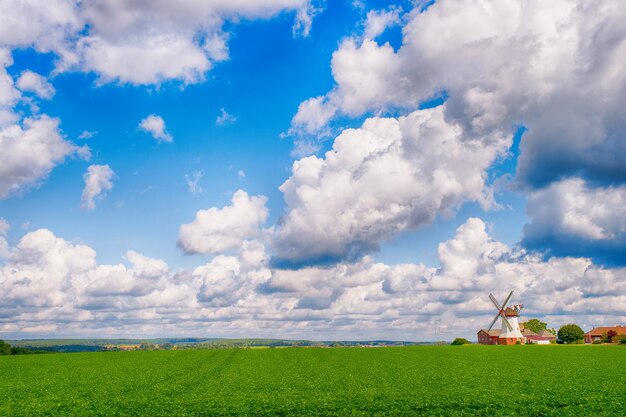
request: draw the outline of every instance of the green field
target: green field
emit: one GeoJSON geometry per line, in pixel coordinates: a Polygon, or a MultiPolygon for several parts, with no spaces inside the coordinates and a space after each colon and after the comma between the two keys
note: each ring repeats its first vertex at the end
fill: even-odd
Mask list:
{"type": "Polygon", "coordinates": [[[113,352],[11,356],[0,357],[0,416],[54,416],[77,415],[119,416],[125,415],[196,416],[221,415],[482,415],[626,415],[626,348],[617,346],[458,346],[425,347],[371,348],[304,348],[113,352]]]}

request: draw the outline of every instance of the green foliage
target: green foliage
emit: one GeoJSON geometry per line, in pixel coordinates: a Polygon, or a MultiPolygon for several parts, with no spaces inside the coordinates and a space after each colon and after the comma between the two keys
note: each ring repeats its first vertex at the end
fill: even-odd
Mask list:
{"type": "Polygon", "coordinates": [[[626,345],[626,336],[622,337],[619,343],[622,345],[626,345]]]}
{"type": "Polygon", "coordinates": [[[612,343],[617,342],[618,333],[614,330],[609,330],[607,333],[607,338],[609,343],[612,343]]]}
{"type": "Polygon", "coordinates": [[[531,319],[524,323],[524,327],[536,333],[537,333],[542,330],[547,329],[547,323],[543,322],[538,319],[531,319]]]}
{"type": "Polygon", "coordinates": [[[0,416],[249,416],[386,416],[390,415],[477,416],[538,416],[623,415],[623,388],[626,384],[626,373],[619,372],[606,379],[606,369],[623,369],[625,355],[619,347],[572,348],[565,346],[515,348],[471,345],[461,349],[452,346],[383,348],[309,348],[104,352],[0,357],[0,416]],[[505,393],[515,393],[504,405],[501,393],[505,387],[505,393]]]}
{"type": "Polygon", "coordinates": [[[7,343],[6,343],[2,340],[0,340],[0,355],[11,355],[11,346],[7,343]]]}
{"type": "Polygon", "coordinates": [[[593,340],[592,344],[602,344],[602,341],[598,340],[593,340]]]}
{"type": "Polygon", "coordinates": [[[579,340],[583,341],[584,334],[583,330],[579,326],[575,324],[566,324],[559,329],[557,336],[560,343],[564,343],[569,344],[577,342],[579,340]]]}
{"type": "Polygon", "coordinates": [[[452,345],[461,345],[470,344],[472,343],[468,340],[464,338],[455,338],[451,344],[452,345]]]}

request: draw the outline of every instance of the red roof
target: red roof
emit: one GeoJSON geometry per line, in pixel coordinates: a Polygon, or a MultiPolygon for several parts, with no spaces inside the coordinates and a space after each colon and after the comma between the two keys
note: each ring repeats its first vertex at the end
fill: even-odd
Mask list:
{"type": "Polygon", "coordinates": [[[530,335],[525,337],[528,339],[533,340],[544,340],[548,341],[553,340],[553,338],[536,335],[530,335]]]}
{"type": "Polygon", "coordinates": [[[589,331],[590,332],[585,333],[586,336],[602,336],[607,333],[611,330],[615,331],[618,335],[626,335],[626,326],[617,325],[619,326],[605,327],[596,327],[589,331]]]}

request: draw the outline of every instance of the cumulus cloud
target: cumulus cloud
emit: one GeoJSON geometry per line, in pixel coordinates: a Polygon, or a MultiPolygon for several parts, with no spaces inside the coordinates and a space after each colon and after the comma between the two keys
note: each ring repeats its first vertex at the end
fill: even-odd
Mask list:
{"type": "Polygon", "coordinates": [[[166,129],[165,123],[162,117],[154,114],[151,114],[144,119],[140,122],[139,127],[144,131],[152,135],[152,137],[158,141],[169,142],[173,142],[173,137],[166,129]]]}
{"type": "Polygon", "coordinates": [[[65,57],[68,52],[69,38],[79,31],[83,24],[77,13],[78,2],[74,0],[51,0],[47,1],[31,0],[24,0],[17,2],[4,1],[0,3],[0,44],[16,48],[23,48],[34,46],[37,51],[45,52],[54,51],[65,57]]]}
{"type": "Polygon", "coordinates": [[[11,108],[18,102],[21,97],[20,91],[15,88],[13,77],[6,71],[6,67],[13,65],[13,60],[10,51],[0,47],[0,112],[5,113],[0,115],[0,128],[6,123],[15,121],[16,115],[11,114],[11,108]]]}
{"type": "Polygon", "coordinates": [[[548,187],[531,193],[528,200],[527,209],[531,222],[525,226],[523,242],[525,246],[559,255],[568,254],[591,254],[610,262],[624,263],[626,258],[626,186],[604,187],[589,187],[581,178],[570,178],[552,184],[548,187]]]}
{"type": "Polygon", "coordinates": [[[0,218],[0,259],[5,258],[9,255],[9,247],[8,242],[6,238],[7,233],[10,227],[8,223],[4,218],[0,218]]]}
{"type": "Polygon", "coordinates": [[[178,244],[187,253],[215,254],[240,247],[244,240],[256,237],[260,234],[260,226],[267,219],[268,211],[265,205],[267,198],[263,196],[249,196],[244,190],[239,190],[233,194],[230,205],[220,209],[215,207],[198,211],[192,223],[180,225],[178,244]]]}
{"type": "Polygon", "coordinates": [[[85,182],[85,186],[82,191],[81,202],[82,207],[87,210],[92,210],[96,209],[95,198],[103,198],[103,194],[112,189],[113,185],[112,181],[115,176],[115,174],[109,165],[90,165],[83,177],[85,182]]]}
{"type": "Polygon", "coordinates": [[[310,267],[297,271],[268,268],[264,245],[258,240],[248,240],[232,255],[220,255],[190,271],[171,271],[163,261],[130,251],[125,255],[131,267],[121,264],[97,264],[95,251],[87,246],[66,241],[45,228],[26,234],[10,252],[6,264],[0,267],[0,333],[17,337],[30,333],[49,335],[59,332],[67,334],[120,336],[130,334],[206,335],[207,331],[226,336],[262,336],[321,339],[358,337],[415,340],[449,339],[459,336],[474,338],[477,330],[488,325],[494,312],[487,293],[505,294],[514,289],[514,301],[524,303],[523,317],[540,317],[554,327],[574,320],[586,329],[608,320],[626,320],[626,269],[600,267],[585,258],[543,258],[509,247],[490,238],[481,219],[471,218],[457,230],[455,236],[439,245],[440,269],[415,263],[394,265],[378,263],[367,257],[352,263],[341,263],[328,268],[310,267]]]}
{"type": "Polygon", "coordinates": [[[414,112],[403,118],[368,118],[361,128],[344,130],[335,140],[332,149],[322,158],[311,156],[293,162],[292,176],[280,186],[287,205],[286,211],[275,231],[275,247],[279,261],[293,262],[350,259],[377,248],[380,241],[401,231],[413,229],[430,222],[439,214],[451,213],[465,201],[478,201],[485,209],[493,205],[490,189],[486,184],[486,171],[499,155],[504,155],[511,143],[511,134],[507,132],[495,132],[488,138],[463,137],[462,126],[448,123],[444,118],[445,107],[414,112]]]}
{"type": "Polygon", "coordinates": [[[266,19],[285,11],[295,13],[294,34],[308,35],[313,17],[319,9],[307,0],[253,0],[240,2],[188,1],[177,4],[169,2],[152,2],[148,4],[131,0],[102,1],[98,0],[55,0],[44,2],[29,0],[14,4],[7,2],[0,3],[0,44],[15,48],[34,46],[36,50],[58,54],[57,71],[78,70],[98,73],[99,82],[116,82],[136,84],[158,84],[170,80],[177,80],[187,84],[203,81],[206,73],[214,63],[228,59],[227,34],[223,29],[225,22],[237,22],[242,19],[266,19]]]}
{"type": "MultiPolygon", "coordinates": [[[[527,129],[521,141],[515,182],[524,192],[532,193],[570,176],[585,180],[588,188],[618,186],[626,183],[625,147],[626,123],[620,112],[626,103],[626,69],[621,63],[626,52],[626,5],[618,0],[607,0],[600,5],[566,0],[549,2],[512,0],[490,3],[474,0],[441,0],[424,10],[421,4],[399,18],[404,22],[402,44],[397,51],[388,43],[380,44],[374,38],[388,19],[378,12],[371,12],[371,26],[366,24],[363,36],[344,39],[333,55],[331,64],[335,85],[327,94],[305,100],[299,107],[288,132],[296,138],[296,150],[315,151],[307,138],[327,135],[329,123],[340,116],[357,117],[372,113],[409,112],[436,96],[448,97],[444,109],[445,121],[462,127],[462,136],[488,141],[493,132],[504,131],[523,124],[527,129]]],[[[564,232],[552,243],[565,242],[570,235],[565,229],[551,228],[554,234],[564,232]]],[[[570,245],[561,245],[561,253],[582,254],[570,245]]],[[[624,243],[615,235],[614,247],[624,243]]],[[[554,222],[560,225],[568,220],[563,217],[554,222]]]]}
{"type": "Polygon", "coordinates": [[[398,108],[414,109],[421,102],[443,90],[450,93],[445,117],[462,125],[466,131],[476,133],[507,128],[519,122],[530,128],[521,145],[519,178],[533,186],[539,186],[568,174],[580,172],[599,178],[626,178],[622,160],[625,154],[621,139],[626,131],[626,126],[618,111],[626,101],[626,71],[620,62],[626,47],[626,30],[621,23],[626,12],[622,1],[606,1],[600,6],[565,0],[550,2],[509,0],[492,4],[472,0],[438,1],[424,12],[416,9],[411,12],[403,29],[403,44],[397,52],[388,44],[380,45],[367,37],[362,41],[352,38],[345,40],[333,55],[332,70],[337,86],[323,98],[315,98],[324,105],[314,113],[301,106],[293,121],[292,130],[313,130],[319,123],[315,115],[344,114],[352,116],[398,108]]]}
{"type": "Polygon", "coordinates": [[[48,82],[46,78],[37,73],[27,70],[21,74],[16,83],[16,85],[21,91],[34,93],[39,97],[43,99],[49,99],[53,97],[55,93],[54,87],[48,82]]]}
{"type": "Polygon", "coordinates": [[[446,119],[461,124],[469,134],[506,129],[517,123],[526,125],[529,130],[521,145],[522,152],[518,169],[520,179],[533,186],[540,186],[564,175],[584,171],[586,175],[604,178],[626,178],[622,161],[625,150],[620,139],[626,132],[626,126],[618,111],[626,101],[626,71],[621,63],[626,46],[626,30],[621,23],[626,13],[626,8],[622,1],[605,1],[601,6],[566,0],[550,2],[509,0],[491,4],[474,0],[455,1],[443,0],[436,3],[423,12],[418,7],[409,13],[403,32],[403,44],[397,52],[388,44],[380,45],[367,37],[360,41],[354,38],[346,39],[332,57],[332,69],[336,87],[316,102],[324,104],[313,113],[308,106],[301,106],[293,120],[292,129],[306,131],[324,127],[315,115],[324,114],[322,121],[332,115],[343,114],[351,116],[400,108],[414,109],[423,101],[443,90],[449,93],[446,119]]]}
{"type": "Polygon", "coordinates": [[[29,188],[39,185],[49,174],[52,169],[63,162],[67,157],[77,155],[85,158],[89,157],[89,149],[85,147],[77,147],[64,139],[59,129],[59,119],[42,116],[24,119],[21,125],[15,124],[0,128],[0,199],[6,198],[29,188]]]}
{"type": "Polygon", "coordinates": [[[383,33],[388,28],[395,25],[400,24],[400,15],[402,10],[397,7],[391,7],[385,10],[372,10],[368,12],[365,23],[363,33],[364,38],[369,39],[374,39],[383,33]]]}

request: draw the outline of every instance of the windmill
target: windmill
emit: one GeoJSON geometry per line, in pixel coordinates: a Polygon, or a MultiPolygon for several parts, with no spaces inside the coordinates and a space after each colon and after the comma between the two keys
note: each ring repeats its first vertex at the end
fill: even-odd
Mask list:
{"type": "Polygon", "coordinates": [[[523,308],[523,304],[517,304],[507,308],[507,304],[510,300],[513,294],[512,290],[501,306],[494,296],[490,292],[489,298],[498,310],[498,312],[489,326],[488,331],[492,329],[498,318],[502,319],[501,333],[498,337],[498,344],[504,344],[506,345],[515,344],[519,341],[522,342],[523,338],[520,329],[518,321],[519,314],[523,308]]]}

